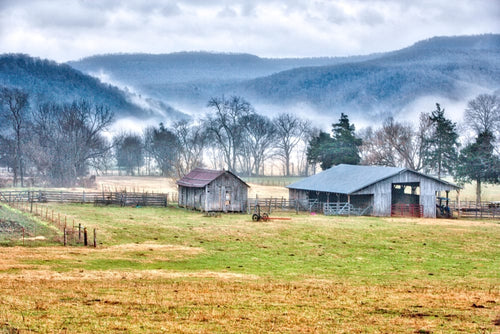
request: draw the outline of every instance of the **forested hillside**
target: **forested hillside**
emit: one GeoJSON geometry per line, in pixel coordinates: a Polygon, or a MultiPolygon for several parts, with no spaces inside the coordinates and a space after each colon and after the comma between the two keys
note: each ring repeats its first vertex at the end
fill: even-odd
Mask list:
{"type": "Polygon", "coordinates": [[[146,115],[151,117],[160,114],[164,116],[178,117],[183,115],[172,108],[158,101],[146,100],[140,101],[142,105],[133,102],[139,98],[118,88],[102,82],[96,78],[81,72],[65,64],[58,64],[53,61],[36,58],[21,54],[5,54],[0,56],[0,86],[15,87],[23,90],[29,94],[32,105],[44,102],[53,102],[57,103],[70,102],[77,100],[86,100],[96,104],[104,104],[111,108],[117,116],[137,116],[146,115]]]}
{"type": "Polygon", "coordinates": [[[126,86],[132,87],[144,94],[169,103],[194,106],[199,109],[203,108],[211,96],[230,95],[242,95],[256,105],[275,105],[280,108],[300,103],[309,105],[320,112],[345,111],[352,113],[396,113],[417,99],[431,95],[461,101],[479,92],[497,90],[500,86],[500,35],[489,34],[476,36],[438,37],[419,42],[402,50],[366,56],[334,58],[278,59],[261,58],[246,54],[220,54],[201,52],[188,52],[158,55],[138,54],[126,54],[93,56],[69,64],[87,73],[98,75],[104,74],[126,86]]]}
{"type": "Polygon", "coordinates": [[[377,55],[350,57],[288,58],[277,59],[267,58],[261,58],[252,54],[197,52],[179,52],[168,54],[118,54],[98,55],[81,59],[81,60],[68,62],[69,65],[87,73],[97,73],[103,70],[115,79],[129,85],[139,86],[172,83],[181,83],[205,81],[218,82],[222,81],[252,79],[295,68],[307,66],[319,66],[366,60],[377,57],[377,55]]]}
{"type": "Polygon", "coordinates": [[[330,66],[299,68],[242,83],[238,90],[248,92],[249,99],[264,100],[270,103],[290,104],[304,102],[323,110],[346,110],[362,112],[377,111],[381,109],[398,110],[420,97],[428,95],[438,95],[454,100],[459,100],[471,89],[497,89],[500,85],[500,35],[486,35],[465,37],[440,37],[420,42],[411,47],[384,55],[378,58],[362,62],[330,66]]]}

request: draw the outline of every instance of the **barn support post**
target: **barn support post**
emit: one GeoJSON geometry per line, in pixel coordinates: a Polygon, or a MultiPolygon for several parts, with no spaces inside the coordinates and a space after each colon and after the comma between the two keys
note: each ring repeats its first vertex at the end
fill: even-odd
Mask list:
{"type": "Polygon", "coordinates": [[[348,216],[350,216],[351,210],[351,204],[350,206],[351,202],[351,198],[349,194],[348,195],[348,216]]]}
{"type": "Polygon", "coordinates": [[[205,202],[204,211],[207,212],[208,212],[208,183],[205,187],[205,202]]]}
{"type": "Polygon", "coordinates": [[[457,205],[458,213],[458,217],[459,219],[461,215],[461,211],[460,196],[460,191],[458,188],[457,193],[457,205]]]}

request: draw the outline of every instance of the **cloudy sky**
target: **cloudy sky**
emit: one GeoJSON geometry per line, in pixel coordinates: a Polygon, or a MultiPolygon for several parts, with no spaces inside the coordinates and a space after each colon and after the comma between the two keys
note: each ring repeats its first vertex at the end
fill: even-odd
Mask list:
{"type": "Polygon", "coordinates": [[[25,53],[35,56],[61,61],[73,60],[95,54],[123,52],[167,53],[178,51],[200,51],[243,52],[268,57],[342,56],[388,51],[408,46],[417,41],[439,35],[463,35],[500,32],[500,1],[494,0],[306,0],[85,0],[0,0],[0,53],[25,53]]]}

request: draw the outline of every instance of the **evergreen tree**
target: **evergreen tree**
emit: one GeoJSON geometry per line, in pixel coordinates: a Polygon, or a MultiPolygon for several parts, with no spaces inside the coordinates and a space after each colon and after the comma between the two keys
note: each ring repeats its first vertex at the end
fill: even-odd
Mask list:
{"type": "Polygon", "coordinates": [[[478,205],[481,201],[481,184],[484,183],[500,184],[500,158],[494,154],[494,136],[490,131],[486,131],[479,134],[475,142],[466,146],[460,153],[459,160],[456,172],[458,179],[463,182],[476,181],[476,202],[478,205]]]}
{"type": "Polygon", "coordinates": [[[321,169],[327,169],[331,164],[332,159],[331,152],[329,152],[324,148],[331,144],[332,138],[328,132],[320,131],[318,135],[311,138],[307,150],[307,158],[309,163],[313,165],[320,163],[321,169]]]}
{"type": "Polygon", "coordinates": [[[332,126],[332,137],[322,131],[318,136],[312,138],[309,144],[308,151],[308,158],[311,163],[319,162],[322,169],[324,170],[338,164],[359,164],[361,159],[359,149],[362,143],[362,139],[355,137],[355,129],[354,125],[349,123],[348,116],[342,113],[338,123],[334,123],[332,126]]]}
{"type": "Polygon", "coordinates": [[[444,117],[444,109],[441,109],[440,104],[436,102],[436,110],[433,110],[429,118],[433,128],[432,134],[426,139],[427,149],[424,153],[424,165],[431,170],[436,172],[439,179],[441,179],[442,173],[445,172],[453,174],[458,155],[458,135],[456,131],[456,124],[444,117]]]}

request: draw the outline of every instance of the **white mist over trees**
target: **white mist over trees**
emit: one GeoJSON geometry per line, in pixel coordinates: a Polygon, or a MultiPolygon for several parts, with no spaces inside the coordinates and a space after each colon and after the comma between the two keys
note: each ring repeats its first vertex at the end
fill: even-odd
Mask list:
{"type": "Polygon", "coordinates": [[[183,176],[196,167],[224,168],[245,176],[278,175],[289,176],[305,176],[319,165],[323,169],[342,163],[405,167],[439,176],[451,176],[461,182],[475,181],[477,185],[477,200],[481,195],[481,184],[486,183],[500,183],[500,162],[498,145],[500,138],[500,101],[497,95],[481,94],[469,102],[463,122],[475,136],[468,143],[463,133],[459,136],[456,124],[446,118],[445,109],[437,102],[435,110],[422,112],[416,123],[404,123],[388,117],[378,128],[369,127],[356,132],[347,114],[342,114],[329,132],[312,128],[309,121],[290,113],[283,113],[271,118],[254,109],[250,102],[241,96],[213,97],[207,102],[208,113],[196,120],[186,120],[145,128],[142,134],[119,133],[109,142],[103,134],[113,121],[113,113],[108,107],[83,100],[70,103],[42,103],[34,107],[30,106],[28,94],[16,88],[0,87],[0,165],[8,168],[14,174],[14,184],[24,186],[27,176],[31,183],[64,186],[80,184],[91,173],[102,173],[115,168],[129,175],[146,174],[160,175],[178,178],[183,176]]]}

